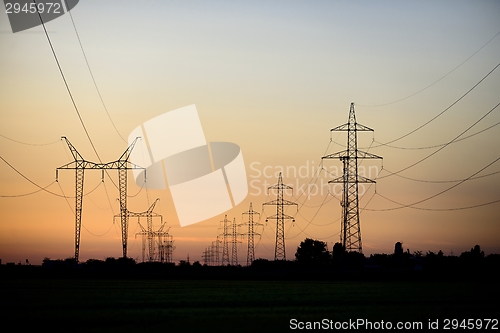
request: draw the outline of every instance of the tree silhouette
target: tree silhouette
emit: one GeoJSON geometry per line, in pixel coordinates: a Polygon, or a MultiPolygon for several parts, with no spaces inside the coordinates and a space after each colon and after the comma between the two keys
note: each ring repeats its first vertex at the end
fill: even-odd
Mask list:
{"type": "Polygon", "coordinates": [[[338,242],[334,244],[332,251],[332,255],[335,260],[335,258],[339,258],[345,253],[346,253],[345,249],[341,243],[338,242]]]}
{"type": "Polygon", "coordinates": [[[299,265],[308,266],[324,266],[328,265],[330,258],[330,254],[327,248],[327,243],[320,241],[307,238],[301,242],[295,254],[296,260],[299,265]]]}

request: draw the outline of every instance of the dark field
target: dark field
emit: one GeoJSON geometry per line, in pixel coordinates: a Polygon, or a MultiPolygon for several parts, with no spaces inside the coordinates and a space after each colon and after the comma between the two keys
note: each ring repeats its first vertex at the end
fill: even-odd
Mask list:
{"type": "Polygon", "coordinates": [[[496,282],[354,282],[322,281],[254,281],[123,279],[4,279],[0,290],[2,309],[0,317],[3,328],[9,324],[14,325],[9,331],[25,328],[48,329],[50,333],[54,331],[111,332],[139,332],[143,330],[157,330],[165,332],[278,332],[289,331],[290,319],[295,318],[301,321],[319,321],[325,318],[337,321],[357,320],[361,318],[376,321],[422,321],[425,328],[429,319],[445,318],[458,319],[498,318],[499,288],[496,282]]]}

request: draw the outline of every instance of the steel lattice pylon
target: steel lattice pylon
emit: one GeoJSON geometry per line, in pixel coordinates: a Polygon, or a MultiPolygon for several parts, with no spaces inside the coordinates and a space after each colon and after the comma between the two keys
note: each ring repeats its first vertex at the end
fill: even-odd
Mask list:
{"type": "Polygon", "coordinates": [[[75,261],[78,262],[79,258],[80,237],[81,233],[82,219],[83,189],[84,185],[84,173],[85,169],[101,170],[104,175],[104,170],[118,170],[119,172],[120,211],[122,235],[122,239],[123,257],[126,257],[127,253],[128,224],[127,205],[127,170],[134,169],[145,169],[130,162],[129,161],[130,154],[138,138],[136,138],[133,142],[125,151],[118,160],[107,163],[96,163],[85,160],[82,156],[70,142],[66,137],[62,137],[66,142],[73,157],[74,161],[66,164],[56,169],[56,182],[58,178],[58,170],[69,169],[74,169],[76,173],[76,188],[75,211],[75,261]]]}
{"type": "Polygon", "coordinates": [[[359,206],[358,183],[375,183],[375,181],[359,175],[358,172],[358,160],[367,159],[381,159],[382,157],[358,150],[357,145],[357,131],[372,131],[374,130],[356,122],[354,103],[351,103],[348,123],[331,129],[331,131],[347,131],[348,135],[347,142],[347,150],[328,155],[322,157],[322,159],[332,159],[337,158],[341,160],[343,164],[343,172],[342,176],[329,181],[329,183],[343,183],[343,190],[341,204],[342,208],[341,229],[340,237],[341,243],[346,251],[356,251],[362,253],[362,246],[359,215],[359,206]]]}
{"type": "Polygon", "coordinates": [[[75,259],[77,263],[79,256],[80,236],[81,232],[82,210],[83,196],[84,174],[84,168],[77,168],[75,173],[76,175],[76,182],[75,186],[76,190],[75,203],[75,259]]]}
{"type": "Polygon", "coordinates": [[[254,248],[254,236],[259,234],[255,232],[254,228],[257,226],[264,226],[260,223],[254,222],[254,214],[260,215],[260,213],[254,211],[252,207],[252,203],[251,203],[248,211],[242,213],[242,215],[248,215],[248,222],[239,225],[248,225],[248,231],[245,235],[246,235],[248,240],[247,255],[247,266],[251,266],[252,263],[255,259],[254,248]]]}
{"type": "Polygon", "coordinates": [[[284,206],[293,205],[297,206],[297,204],[293,202],[284,199],[284,190],[293,190],[293,188],[287,185],[283,184],[282,180],[282,176],[281,171],[279,175],[278,183],[268,188],[268,191],[272,189],[277,190],[277,199],[265,203],[262,205],[275,205],[277,208],[277,214],[267,217],[266,222],[270,219],[276,219],[276,235],[275,252],[275,256],[274,260],[286,260],[285,240],[284,231],[284,221],[287,219],[291,219],[293,223],[295,221],[292,216],[286,215],[284,212],[284,206]]]}
{"type": "Polygon", "coordinates": [[[232,255],[231,256],[231,265],[236,266],[238,265],[237,246],[238,241],[237,238],[238,235],[237,230],[236,218],[233,219],[232,228],[232,233],[231,246],[232,244],[231,251],[232,255]]]}
{"type": "Polygon", "coordinates": [[[220,265],[220,252],[219,245],[221,242],[219,238],[219,236],[217,236],[215,242],[215,265],[218,266],[220,265]]]}
{"type": "Polygon", "coordinates": [[[230,265],[229,250],[227,238],[231,235],[229,232],[229,227],[228,225],[230,221],[227,219],[227,215],[225,215],[224,220],[220,222],[223,223],[223,230],[222,234],[219,235],[222,236],[223,249],[222,254],[222,265],[230,265]]]}
{"type": "MultiPolygon", "coordinates": [[[[155,217],[160,218],[160,225],[163,225],[163,216],[153,212],[155,206],[159,199],[157,198],[149,208],[144,212],[137,213],[126,210],[127,220],[128,220],[132,217],[138,217],[138,223],[142,231],[135,235],[139,235],[143,236],[142,261],[145,262],[145,246],[144,237],[146,237],[148,245],[148,261],[155,261],[154,244],[154,239],[155,234],[153,230],[153,218],[155,217]],[[140,222],[140,218],[146,218],[147,222],[147,228],[143,227],[140,222]]],[[[119,216],[122,220],[122,212],[119,214],[114,216],[114,219],[119,216]]]]}

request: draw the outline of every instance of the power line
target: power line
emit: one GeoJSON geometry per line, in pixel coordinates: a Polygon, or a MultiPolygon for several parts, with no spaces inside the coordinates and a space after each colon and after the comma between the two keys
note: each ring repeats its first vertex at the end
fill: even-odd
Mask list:
{"type": "Polygon", "coordinates": [[[457,139],[468,131],[482,120],[497,108],[500,104],[499,102],[496,106],[495,106],[489,111],[474,123],[461,133],[443,146],[438,149],[425,157],[414,163],[396,172],[389,172],[389,175],[384,176],[378,178],[381,179],[386,178],[399,173],[403,171],[407,170],[416,165],[426,160],[440,151],[446,147],[457,139]]]}
{"type": "MultiPolygon", "coordinates": [[[[484,167],[474,173],[470,176],[464,179],[458,183],[451,186],[444,190],[424,199],[418,201],[411,204],[402,204],[398,202],[383,196],[379,194],[383,198],[401,206],[392,208],[378,210],[374,209],[366,209],[372,211],[385,211],[396,210],[404,208],[422,209],[414,206],[423,202],[427,201],[436,197],[444,193],[449,191],[454,188],[469,180],[498,161],[500,157],[499,157],[484,167]]],[[[489,204],[497,202],[498,201],[494,201],[489,204]]],[[[434,210],[432,209],[424,209],[427,210],[434,210]]]]}
{"type": "Polygon", "coordinates": [[[47,188],[51,185],[43,187],[37,184],[30,179],[18,170],[6,160],[1,156],[0,155],[0,159],[1,159],[12,169],[22,177],[32,184],[40,189],[40,191],[44,191],[53,195],[60,197],[66,197],[48,190],[45,188],[47,188]]]}
{"type": "MultiPolygon", "coordinates": [[[[67,204],[73,215],[75,215],[76,214],[72,207],[67,199],[68,198],[65,194],[59,182],[57,182],[62,194],[65,198],[65,200],[67,204]]],[[[104,233],[99,235],[94,233],[93,233],[84,226],[82,226],[84,229],[92,235],[97,237],[101,237],[105,235],[110,231],[113,226],[113,224],[111,224],[110,228],[104,233]]],[[[86,194],[89,194],[95,190],[99,185],[95,188],[95,189],[88,193],[86,194]]]]}
{"type": "MultiPolygon", "coordinates": [[[[97,151],[88,131],[82,118],[77,106],[70,89],[61,66],[58,59],[57,55],[51,41],[40,13],[38,11],[38,15],[43,28],[50,47],[55,60],[64,83],[73,105],[81,124],[92,147],[98,159],[101,164],[103,163],[97,151]]],[[[108,202],[112,210],[113,210],[109,196],[106,186],[105,185],[106,196],[107,194],[108,202]]],[[[107,170],[105,170],[106,173],[115,187],[118,188],[118,187],[109,175],[107,170]]],[[[36,0],[32,1],[36,4],[36,0]]],[[[69,8],[67,4],[65,1],[67,8],[69,8]]]]}
{"type": "MultiPolygon", "coordinates": [[[[447,143],[438,144],[429,146],[415,147],[407,147],[397,146],[386,144],[383,143],[376,140],[372,141],[378,143],[378,145],[372,146],[372,148],[376,148],[384,146],[387,147],[395,149],[406,150],[423,150],[441,147],[447,144],[447,143]]],[[[457,143],[475,136],[487,131],[499,125],[500,125],[500,121],[484,129],[454,141],[451,143],[457,143]]],[[[347,147],[343,144],[335,141],[332,142],[336,144],[337,145],[343,147],[347,147]]],[[[367,147],[360,147],[360,149],[365,149],[369,147],[367,147]]]]}
{"type": "MultiPolygon", "coordinates": [[[[75,101],[70,89],[59,61],[54,48],[51,41],[40,13],[39,11],[38,14],[40,20],[50,47],[58,68],[66,88],[79,119],[82,126],[91,145],[96,155],[101,163],[102,163],[101,159],[90,136],[88,131],[82,118],[75,101]]],[[[33,0],[33,3],[37,4],[35,0],[33,0]]]]}
{"type": "MultiPolygon", "coordinates": [[[[401,178],[413,181],[427,183],[455,183],[463,181],[465,179],[453,180],[440,180],[436,181],[428,180],[417,179],[409,177],[404,176],[396,173],[392,173],[392,172],[386,169],[384,169],[388,172],[392,174],[401,178]]],[[[483,178],[495,175],[500,173],[500,171],[496,171],[488,174],[483,175],[470,178],[467,180],[471,180],[483,178]]]]}
{"type": "MultiPolygon", "coordinates": [[[[296,226],[299,228],[300,232],[296,235],[292,237],[287,238],[289,239],[293,239],[300,235],[300,234],[304,234],[307,237],[313,239],[317,237],[314,237],[305,232],[305,228],[303,229],[298,225],[296,226]]],[[[323,239],[328,239],[340,234],[340,231],[335,233],[334,234],[327,237],[320,237],[323,239]]],[[[329,225],[334,223],[341,219],[340,218],[328,224],[329,225]]]]}
{"type": "MultiPolygon", "coordinates": [[[[406,147],[396,146],[380,143],[382,142],[374,141],[376,142],[380,144],[380,145],[372,147],[374,148],[384,146],[396,149],[407,150],[421,150],[430,149],[434,148],[441,147],[447,144],[447,143],[440,144],[431,146],[417,147],[406,147]]],[[[494,127],[499,126],[500,122],[498,122],[482,130],[462,138],[458,139],[451,143],[456,143],[470,138],[482,133],[494,127]]]]}
{"type": "MultiPolygon", "coordinates": [[[[427,208],[408,206],[400,207],[389,209],[367,209],[365,210],[372,211],[387,211],[399,209],[404,208],[410,208],[419,210],[432,211],[450,211],[463,210],[481,207],[493,204],[500,202],[500,198],[499,200],[496,200],[484,203],[474,205],[470,206],[459,207],[449,208],[427,208]]],[[[387,200],[397,204],[403,205],[380,194],[380,193],[376,193],[380,196],[387,200]]]]}
{"type": "MultiPolygon", "coordinates": [[[[122,137],[114,123],[111,117],[105,104],[95,79],[89,63],[80,38],[73,18],[70,10],[67,10],[71,19],[76,35],[86,63],[93,82],[100,99],[103,106],[109,119],[115,130],[122,140],[127,143],[127,141],[122,137]]],[[[65,1],[66,8],[69,8],[66,0],[65,1]]]]}
{"type": "MultiPolygon", "coordinates": [[[[414,133],[427,125],[445,113],[467,95],[474,89],[483,81],[494,71],[500,66],[500,63],[499,63],[478,82],[464,94],[456,100],[449,106],[438,114],[423,124],[415,129],[393,140],[383,143],[377,141],[378,145],[373,146],[372,148],[376,148],[384,146],[401,149],[428,149],[442,146],[447,144],[437,145],[433,146],[417,148],[406,148],[393,146],[389,144],[400,140],[414,133]]],[[[469,136],[456,141],[461,141],[490,129],[496,126],[500,123],[497,123],[485,129],[473,134],[469,136]]],[[[345,145],[337,142],[330,137],[330,141],[342,147],[346,147],[345,145]]],[[[360,147],[360,149],[364,149],[367,147],[360,147]]]]}
{"type": "Polygon", "coordinates": [[[326,194],[321,204],[319,205],[317,210],[313,216],[310,220],[306,219],[304,215],[299,212],[296,212],[308,223],[304,228],[304,230],[308,228],[309,226],[310,225],[323,226],[330,225],[328,224],[324,225],[320,225],[314,224],[312,223],[317,216],[322,207],[326,204],[333,199],[333,197],[328,200],[327,201],[328,194],[326,194]]]}
{"type": "Polygon", "coordinates": [[[413,130],[404,135],[392,140],[380,145],[384,145],[392,143],[400,140],[414,133],[427,125],[442,115],[446,112],[461,100],[467,95],[481,83],[492,73],[500,66],[500,63],[499,63],[491,70],[479,81],[471,88],[464,94],[445,109],[425,123],[413,130]]]}
{"type": "Polygon", "coordinates": [[[55,179],[53,182],[46,186],[35,191],[27,193],[15,195],[0,195],[0,197],[20,197],[27,196],[43,191],[41,190],[45,190],[56,182],[55,179]]]}
{"type": "Polygon", "coordinates": [[[375,105],[359,105],[358,103],[358,106],[365,107],[377,107],[389,105],[402,101],[414,96],[427,89],[439,82],[446,77],[452,73],[464,64],[479,52],[500,34],[500,31],[497,33],[480,48],[476,51],[470,56],[457,66],[454,68],[449,72],[434,82],[418,91],[403,98],[387,103],[375,105]]]}
{"type": "Polygon", "coordinates": [[[57,140],[53,142],[47,143],[38,144],[28,143],[16,140],[8,137],[4,135],[0,134],[0,136],[6,139],[17,143],[20,144],[32,146],[46,146],[54,144],[59,142],[61,140],[57,140]]]}

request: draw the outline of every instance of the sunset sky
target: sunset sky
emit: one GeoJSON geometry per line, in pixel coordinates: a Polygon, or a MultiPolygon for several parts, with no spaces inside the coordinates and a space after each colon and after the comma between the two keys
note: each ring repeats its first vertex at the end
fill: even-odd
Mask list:
{"type": "MultiPolygon", "coordinates": [[[[297,222],[286,222],[286,259],[293,259],[298,244],[307,237],[326,241],[330,249],[340,239],[340,188],[326,183],[341,172],[340,160],[321,160],[321,156],[345,149],[346,133],[330,133],[330,128],[347,123],[350,103],[355,102],[357,122],[374,129],[374,133],[359,133],[360,148],[384,158],[361,162],[362,175],[377,179],[376,186],[362,188],[360,221],[364,255],[393,252],[395,242],[403,242],[404,249],[459,254],[478,244],[487,253],[500,253],[500,202],[484,205],[500,199],[500,160],[500,134],[500,107],[500,67],[491,72],[500,62],[500,1],[105,1],[85,0],[71,12],[92,73],[109,114],[104,110],[68,13],[45,24],[62,69],[94,146],[104,162],[118,159],[128,145],[126,141],[131,131],[153,117],[195,103],[207,142],[231,142],[240,145],[249,182],[249,195],[237,207],[203,222],[180,228],[169,191],[142,189],[129,180],[128,210],[142,212],[157,198],[161,198],[155,211],[163,216],[175,241],[174,260],[202,260],[203,250],[216,240],[224,214],[241,224],[251,201],[255,210],[262,213],[256,244],[256,258],[274,259],[275,224],[265,225],[265,217],[277,213],[272,207],[262,208],[262,203],[275,198],[275,192],[268,197],[265,188],[276,183],[278,171],[283,171],[283,181],[295,189],[284,198],[297,202],[299,210],[286,210],[297,222]],[[381,146],[413,131],[447,109],[490,73],[484,80],[446,112],[417,131],[386,146],[381,146]],[[451,140],[486,131],[438,149],[451,140]],[[407,205],[424,200],[415,206],[403,208],[385,198],[407,205]],[[431,155],[427,159],[395,175],[389,176],[431,155]]],[[[61,170],[55,184],[55,169],[73,160],[61,136],[66,136],[86,160],[98,162],[69,96],[42,27],[12,33],[4,6],[0,8],[0,156],[33,182],[58,195],[75,196],[75,171],[61,170]]],[[[44,257],[65,259],[74,255],[74,201],[39,190],[0,159],[0,258],[3,264],[28,260],[39,265],[44,257]]],[[[85,193],[96,190],[84,197],[80,261],[122,256],[119,222],[113,224],[113,216],[119,212],[116,170],[101,185],[101,171],[85,172],[85,193]]],[[[141,259],[141,241],[136,219],[129,220],[129,257],[141,259]]],[[[240,238],[239,262],[246,263],[246,238],[240,238]]]]}

